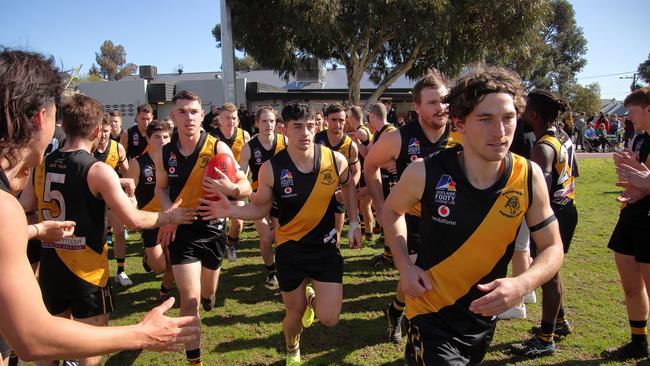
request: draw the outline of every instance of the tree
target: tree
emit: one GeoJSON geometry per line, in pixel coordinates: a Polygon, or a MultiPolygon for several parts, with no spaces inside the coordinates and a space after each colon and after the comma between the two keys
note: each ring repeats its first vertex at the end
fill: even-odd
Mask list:
{"type": "Polygon", "coordinates": [[[243,71],[260,70],[261,66],[256,62],[254,58],[249,55],[244,56],[246,57],[241,58],[235,57],[234,60],[234,69],[237,71],[243,71]]]}
{"type": "Polygon", "coordinates": [[[486,57],[486,62],[505,65],[517,71],[525,82],[528,89],[541,88],[551,90],[561,96],[566,97],[575,82],[576,75],[580,72],[587,62],[583,56],[587,53],[587,42],[583,34],[582,28],[578,27],[575,20],[575,13],[571,4],[566,0],[550,0],[550,10],[546,16],[538,37],[530,37],[522,44],[514,47],[507,43],[503,43],[486,57]]]}
{"type": "MultiPolygon", "coordinates": [[[[528,38],[537,37],[548,9],[547,0],[488,0],[482,1],[462,0],[452,1],[432,0],[410,1],[373,0],[365,1],[327,0],[233,0],[230,1],[234,44],[237,49],[245,51],[264,67],[276,70],[283,76],[294,73],[299,60],[309,57],[314,57],[343,65],[346,69],[349,92],[348,99],[353,104],[358,104],[360,99],[360,82],[366,71],[378,86],[366,103],[374,103],[391,84],[404,74],[416,80],[430,67],[435,67],[450,75],[456,75],[466,64],[482,60],[487,52],[504,42],[515,46],[525,43],[528,38]],[[260,13],[273,22],[259,21],[260,13]]],[[[220,48],[220,28],[218,24],[212,31],[220,48]]]]}
{"type": "Polygon", "coordinates": [[[638,66],[638,71],[640,78],[646,82],[646,83],[650,84],[650,55],[649,53],[648,59],[642,63],[638,66]]]}
{"type": "Polygon", "coordinates": [[[600,94],[600,87],[598,83],[593,83],[585,86],[575,83],[569,86],[566,97],[570,104],[573,111],[580,112],[584,112],[591,116],[591,113],[600,111],[601,107],[600,94]]]}
{"type": "Polygon", "coordinates": [[[95,53],[96,57],[96,61],[100,68],[100,73],[104,79],[111,81],[121,79],[136,72],[137,66],[132,63],[126,63],[126,53],[124,47],[121,45],[114,45],[112,41],[106,39],[100,47],[100,53],[95,53]]]}

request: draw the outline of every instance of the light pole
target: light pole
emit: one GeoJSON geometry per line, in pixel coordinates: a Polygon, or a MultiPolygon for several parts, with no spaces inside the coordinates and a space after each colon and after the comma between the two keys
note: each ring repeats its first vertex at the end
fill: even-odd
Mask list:
{"type": "Polygon", "coordinates": [[[231,11],[230,7],[227,3],[227,0],[220,0],[221,24],[221,40],[223,76],[224,96],[224,102],[228,103],[236,103],[235,98],[235,84],[234,61],[234,48],[232,36],[231,11]]]}
{"type": "Polygon", "coordinates": [[[630,90],[633,91],[636,89],[637,82],[639,74],[640,73],[636,72],[631,76],[618,77],[620,78],[618,79],[632,79],[632,84],[631,82],[630,90]]]}

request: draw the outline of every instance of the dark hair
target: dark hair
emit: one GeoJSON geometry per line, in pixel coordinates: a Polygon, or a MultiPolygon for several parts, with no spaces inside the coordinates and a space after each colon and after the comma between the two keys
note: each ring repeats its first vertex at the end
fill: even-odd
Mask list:
{"type": "Polygon", "coordinates": [[[330,113],[331,114],[334,113],[345,112],[347,116],[347,111],[345,107],[343,105],[336,103],[330,105],[325,109],[324,113],[324,117],[328,117],[330,113]]]}
{"type": "Polygon", "coordinates": [[[153,115],[153,109],[150,104],[142,104],[137,107],[137,114],[144,112],[145,113],[152,113],[153,115]]]}
{"type": "Polygon", "coordinates": [[[570,110],[570,106],[565,100],[558,98],[550,91],[542,89],[536,89],[529,93],[527,97],[526,108],[534,112],[539,115],[543,123],[548,126],[556,120],[561,112],[565,112],[570,110]]]}
{"type": "Polygon", "coordinates": [[[109,113],[104,113],[102,120],[102,127],[106,126],[110,126],[111,124],[110,117],[109,113]]]}
{"type": "Polygon", "coordinates": [[[485,95],[493,93],[506,93],[512,96],[515,108],[518,114],[522,111],[525,104],[523,96],[523,91],[522,82],[519,76],[513,71],[500,67],[482,65],[477,67],[459,79],[444,100],[449,106],[450,117],[455,117],[464,120],[483,99],[485,95]]]}
{"type": "Polygon", "coordinates": [[[638,106],[645,107],[650,105],[650,85],[645,87],[641,88],[634,91],[627,96],[624,101],[624,106],[628,107],[629,106],[638,106]]]}
{"type": "Polygon", "coordinates": [[[291,121],[306,120],[315,120],[315,113],[307,103],[297,101],[293,101],[286,104],[283,108],[281,114],[282,120],[285,124],[291,121]]]}
{"type": "Polygon", "coordinates": [[[36,132],[31,120],[41,109],[48,105],[57,103],[63,91],[63,76],[55,65],[53,56],[47,59],[42,54],[13,50],[4,47],[0,53],[0,159],[6,158],[12,168],[20,159],[20,150],[29,145],[33,139],[36,132]]]}
{"type": "Polygon", "coordinates": [[[172,104],[175,104],[178,100],[182,100],[197,101],[201,104],[201,99],[198,94],[192,91],[188,90],[182,90],[174,95],[172,98],[172,104]]]}
{"type": "Polygon", "coordinates": [[[120,111],[118,110],[112,110],[107,114],[111,117],[119,117],[121,120],[122,116],[122,115],[120,111]]]}
{"type": "Polygon", "coordinates": [[[421,101],[421,91],[426,88],[438,89],[443,88],[447,88],[447,84],[445,78],[441,72],[433,68],[429,68],[426,73],[421,79],[417,81],[413,88],[412,94],[415,102],[419,104],[421,101]]]}
{"type": "Polygon", "coordinates": [[[101,126],[105,113],[101,104],[96,100],[81,94],[77,94],[65,99],[61,107],[62,126],[67,138],[81,137],[79,138],[88,138],[96,127],[101,126]]]}
{"type": "Polygon", "coordinates": [[[159,132],[166,132],[171,133],[172,129],[171,125],[165,121],[153,120],[154,121],[150,122],[146,129],[146,133],[147,137],[151,137],[154,133],[159,132]]]}

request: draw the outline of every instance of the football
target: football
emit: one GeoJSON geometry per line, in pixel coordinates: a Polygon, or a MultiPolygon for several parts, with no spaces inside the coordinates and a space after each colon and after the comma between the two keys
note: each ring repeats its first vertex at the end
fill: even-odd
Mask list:
{"type": "MultiPolygon", "coordinates": [[[[207,176],[214,179],[218,179],[219,175],[216,173],[215,168],[216,168],[225,174],[233,183],[237,182],[236,169],[236,163],[234,159],[231,155],[223,153],[218,154],[213,156],[209,161],[206,167],[205,174],[207,176]]],[[[208,199],[212,199],[216,200],[219,198],[213,197],[207,197],[208,199]]]]}

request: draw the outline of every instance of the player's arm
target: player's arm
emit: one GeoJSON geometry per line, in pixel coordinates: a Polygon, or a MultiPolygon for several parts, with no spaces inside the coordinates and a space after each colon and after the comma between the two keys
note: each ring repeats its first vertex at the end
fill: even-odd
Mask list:
{"type": "Polygon", "coordinates": [[[401,137],[398,129],[382,135],[381,139],[373,142],[372,146],[369,150],[364,162],[364,177],[369,191],[372,197],[373,203],[378,214],[381,215],[382,208],[384,204],[384,199],[380,171],[380,167],[385,164],[396,159],[399,153],[399,149],[401,142],[401,137]]]}
{"type": "Polygon", "coordinates": [[[262,166],[259,173],[258,178],[259,185],[253,201],[243,206],[237,206],[233,204],[220,192],[216,192],[217,201],[202,199],[200,200],[202,204],[199,208],[199,213],[203,218],[203,220],[214,220],[220,218],[232,217],[234,218],[253,221],[266,217],[270,212],[273,200],[273,171],[270,161],[266,161],[262,166]]]}
{"type": "Polygon", "coordinates": [[[129,168],[129,163],[128,159],[126,155],[126,151],[123,145],[119,143],[118,144],[118,157],[119,161],[118,166],[118,170],[121,175],[124,176],[126,175],[129,168]]]}
{"type": "Polygon", "coordinates": [[[120,138],[119,143],[123,147],[125,148],[128,147],[128,130],[122,130],[120,134],[120,138]]]}
{"type": "Polygon", "coordinates": [[[172,301],[153,310],[145,316],[145,320],[137,325],[116,327],[97,327],[50,315],[44,306],[40,289],[26,256],[27,231],[16,228],[26,228],[27,224],[20,205],[8,193],[0,192],[0,232],[4,233],[0,238],[0,309],[0,332],[11,345],[21,359],[28,361],[42,359],[80,358],[115,352],[127,349],[162,349],[194,340],[198,337],[198,317],[168,318],[161,314],[171,307],[172,301]]]}
{"type": "Polygon", "coordinates": [[[367,155],[368,149],[368,147],[362,143],[367,141],[371,138],[370,137],[365,129],[358,128],[355,132],[356,139],[357,141],[358,149],[360,156],[364,158],[364,160],[367,155]]]}
{"type": "Polygon", "coordinates": [[[247,132],[249,131],[243,130],[243,132],[244,142],[247,143],[250,141],[251,137],[249,133],[247,132]]]}
{"type": "Polygon", "coordinates": [[[553,164],[555,156],[555,152],[552,147],[546,144],[542,143],[534,144],[531,155],[531,160],[538,164],[542,171],[544,179],[546,183],[547,191],[547,195],[550,195],[552,184],[553,164]]]}
{"type": "Polygon", "coordinates": [[[119,179],[115,171],[105,164],[93,164],[89,169],[87,178],[89,187],[92,194],[104,200],[109,208],[113,211],[129,230],[138,230],[158,227],[169,224],[188,224],[192,222],[195,215],[194,209],[185,209],[172,206],[168,210],[161,212],[149,212],[138,210],[129,199],[120,186],[119,179]]]}
{"type": "Polygon", "coordinates": [[[123,177],[132,179],[132,180],[136,187],[139,183],[140,169],[138,161],[134,157],[128,165],[127,173],[123,175],[125,176],[123,177]]]}
{"type": "Polygon", "coordinates": [[[156,184],[154,192],[156,198],[159,202],[163,210],[167,210],[171,207],[173,203],[171,201],[169,194],[168,179],[169,181],[168,175],[163,163],[162,152],[162,148],[152,153],[155,167],[156,184]]]}
{"type": "Polygon", "coordinates": [[[359,183],[360,178],[361,174],[361,168],[359,156],[358,144],[352,140],[350,148],[350,154],[348,165],[350,167],[351,173],[355,186],[359,183]]]}
{"type": "Polygon", "coordinates": [[[405,293],[416,297],[431,289],[431,283],[428,276],[423,270],[412,263],[409,257],[406,240],[407,232],[404,214],[411,208],[420,201],[423,193],[426,179],[426,171],[423,159],[418,159],[407,167],[398,182],[391,191],[385,202],[381,220],[385,238],[393,254],[394,262],[399,271],[405,293]]]}
{"type": "MultiPolygon", "coordinates": [[[[214,195],[217,191],[229,197],[238,199],[250,196],[252,189],[246,174],[242,170],[239,165],[235,161],[237,182],[232,183],[226,174],[216,169],[216,172],[220,178],[214,179],[206,176],[203,180],[203,187],[205,191],[211,195],[214,195]]],[[[217,152],[230,155],[233,160],[235,160],[232,152],[228,146],[222,141],[217,141],[217,152]]]]}
{"type": "Polygon", "coordinates": [[[486,316],[497,315],[517,304],[524,295],[545,283],[549,280],[558,272],[563,261],[563,249],[557,221],[551,207],[542,171],[536,164],[532,164],[533,193],[532,202],[526,214],[526,220],[531,232],[531,238],[537,245],[537,256],[528,270],[516,277],[498,279],[490,283],[478,285],[479,289],[488,294],[474,301],[470,306],[470,311],[486,316]]]}
{"type": "Polygon", "coordinates": [[[341,194],[347,213],[349,219],[348,238],[348,244],[353,248],[360,248],[362,244],[361,233],[359,227],[359,221],[356,191],[356,184],[353,179],[352,170],[348,164],[344,156],[338,152],[334,152],[334,156],[338,168],[339,182],[341,189],[341,194]]]}
{"type": "Polygon", "coordinates": [[[249,162],[251,154],[251,150],[250,145],[249,143],[246,143],[243,147],[240,153],[240,159],[238,163],[244,175],[248,176],[249,170],[249,162]]]}

